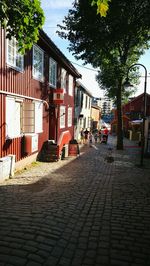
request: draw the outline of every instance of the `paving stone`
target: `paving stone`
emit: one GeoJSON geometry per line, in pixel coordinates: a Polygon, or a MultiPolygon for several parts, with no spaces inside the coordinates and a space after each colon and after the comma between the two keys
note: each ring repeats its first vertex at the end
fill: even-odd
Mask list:
{"type": "Polygon", "coordinates": [[[83,151],[78,159],[74,158],[70,158],[54,163],[40,163],[36,166],[20,173],[16,173],[14,177],[0,185],[0,266],[56,266],[150,266],[150,211],[149,207],[150,201],[150,168],[137,168],[136,163],[139,159],[136,154],[131,141],[125,139],[125,142],[128,147],[121,151],[115,150],[116,138],[109,135],[109,140],[107,145],[96,144],[96,148],[90,148],[88,145],[83,147],[83,151]],[[108,147],[113,147],[112,154],[114,161],[110,163],[105,159],[108,155],[108,147]]]}

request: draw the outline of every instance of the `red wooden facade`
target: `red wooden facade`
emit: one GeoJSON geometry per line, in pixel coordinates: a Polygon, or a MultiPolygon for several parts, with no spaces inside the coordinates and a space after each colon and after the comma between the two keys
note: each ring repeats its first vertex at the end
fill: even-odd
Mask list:
{"type": "MultiPolygon", "coordinates": [[[[144,94],[140,94],[140,95],[134,98],[127,103],[122,106],[123,122],[123,126],[125,133],[129,130],[130,124],[129,122],[135,120],[137,120],[143,118],[144,102],[144,94]]],[[[115,108],[114,113],[114,119],[111,123],[111,129],[112,133],[116,133],[117,127],[117,111],[115,108]]],[[[148,94],[146,94],[146,100],[147,98],[146,105],[146,116],[149,117],[150,115],[150,95],[148,94]]]]}
{"type": "MultiPolygon", "coordinates": [[[[33,153],[40,151],[43,144],[46,140],[51,139],[56,140],[61,146],[62,132],[65,137],[65,142],[64,144],[74,137],[73,115],[74,113],[74,90],[76,79],[81,77],[79,73],[43,31],[40,31],[40,37],[36,45],[42,50],[44,55],[43,60],[44,64],[43,79],[41,82],[33,76],[33,49],[32,49],[24,55],[24,67],[22,71],[19,71],[15,68],[9,65],[6,60],[8,51],[7,48],[7,41],[5,37],[5,31],[0,28],[0,157],[3,157],[9,154],[16,154],[16,161],[18,161],[29,156],[33,153]],[[9,107],[9,101],[11,104],[11,99],[17,102],[22,114],[27,113],[27,110],[23,111],[23,106],[30,106],[29,110],[34,102],[35,102],[42,106],[42,130],[37,130],[38,144],[38,150],[30,149],[26,152],[27,148],[25,139],[26,140],[30,134],[24,134],[24,130],[18,137],[7,138],[7,120],[11,122],[11,111],[9,115],[6,105],[9,107]],[[62,88],[61,79],[62,69],[65,69],[66,73],[66,88],[64,94],[64,101],[63,105],[65,110],[64,118],[65,120],[63,128],[60,125],[61,114],[60,112],[61,106],[56,106],[53,100],[53,93],[56,88],[62,88]],[[50,56],[55,61],[57,66],[56,87],[52,87],[49,82],[49,64],[50,56]],[[72,96],[68,92],[69,75],[73,78],[72,96]],[[70,125],[68,121],[68,108],[73,111],[70,125]]],[[[30,132],[31,130],[31,114],[28,109],[28,117],[23,117],[21,121],[30,121],[30,132]]],[[[36,108],[36,103],[32,112],[35,116],[36,108]]],[[[36,114],[35,120],[38,120],[38,114],[36,114]]]]}
{"type": "MultiPolygon", "coordinates": [[[[124,114],[125,114],[132,120],[133,120],[137,119],[142,118],[144,109],[144,94],[140,94],[140,95],[134,98],[122,107],[123,113],[124,114]]],[[[146,116],[150,116],[150,96],[148,93],[146,96],[147,100],[146,103],[147,101],[146,108],[146,116]]]]}

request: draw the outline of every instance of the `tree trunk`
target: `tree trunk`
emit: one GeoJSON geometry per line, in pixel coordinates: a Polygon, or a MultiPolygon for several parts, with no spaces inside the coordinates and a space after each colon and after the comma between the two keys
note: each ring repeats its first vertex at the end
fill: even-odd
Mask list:
{"type": "Polygon", "coordinates": [[[122,81],[119,81],[118,83],[117,98],[117,149],[119,150],[123,150],[123,127],[122,112],[122,81]]]}

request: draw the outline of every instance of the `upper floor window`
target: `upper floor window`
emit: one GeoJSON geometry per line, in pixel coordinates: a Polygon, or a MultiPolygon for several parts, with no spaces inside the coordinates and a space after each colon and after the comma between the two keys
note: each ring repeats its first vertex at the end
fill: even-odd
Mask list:
{"type": "Polygon", "coordinates": [[[67,77],[66,79],[67,75],[65,74],[67,74],[65,69],[62,68],[61,73],[61,88],[64,89],[64,94],[66,91],[67,77]]]}
{"type": "Polygon", "coordinates": [[[44,66],[43,68],[44,64],[44,53],[38,46],[34,45],[33,48],[33,77],[41,81],[43,81],[43,72],[44,66]]]}
{"type": "Polygon", "coordinates": [[[66,112],[65,106],[60,106],[60,128],[65,128],[65,116],[66,118],[65,114],[65,110],[66,112]]]}
{"type": "Polygon", "coordinates": [[[85,101],[85,108],[87,108],[88,104],[88,96],[86,94],[85,98],[86,96],[85,101]]]}
{"type": "Polygon", "coordinates": [[[80,104],[80,92],[78,88],[76,86],[75,91],[75,106],[79,106],[80,104]]]}
{"type": "Polygon", "coordinates": [[[7,63],[11,66],[15,68],[16,70],[23,71],[24,69],[24,56],[19,53],[18,50],[18,44],[15,38],[13,36],[10,41],[8,38],[7,43],[7,63]]]}
{"type": "Polygon", "coordinates": [[[91,99],[89,97],[89,110],[91,107],[91,99]]]}
{"type": "Polygon", "coordinates": [[[70,74],[69,77],[69,87],[68,94],[72,96],[73,96],[73,78],[70,74]]]}
{"type": "Polygon", "coordinates": [[[57,66],[56,61],[54,61],[51,57],[49,60],[49,81],[50,85],[56,88],[56,87],[57,83],[56,85],[57,75],[57,66]]]}

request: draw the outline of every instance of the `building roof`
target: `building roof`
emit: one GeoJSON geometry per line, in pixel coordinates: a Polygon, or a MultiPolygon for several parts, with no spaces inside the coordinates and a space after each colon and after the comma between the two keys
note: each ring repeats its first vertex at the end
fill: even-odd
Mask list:
{"type": "Polygon", "coordinates": [[[72,74],[77,77],[75,78],[80,78],[82,77],[80,73],[77,70],[66,57],[54,43],[43,30],[40,30],[40,37],[49,47],[51,51],[52,49],[52,51],[59,59],[62,64],[70,70],[71,74],[72,74]]]}
{"type": "MultiPolygon", "coordinates": [[[[128,102],[122,106],[125,106],[134,102],[135,101],[136,101],[145,95],[144,94],[144,93],[141,94],[135,97],[130,99],[129,102],[128,102]]],[[[150,96],[147,92],[146,94],[148,96],[150,96]]]]}
{"type": "Polygon", "coordinates": [[[78,80],[77,82],[77,86],[79,86],[91,97],[93,97],[90,91],[78,80]]]}

